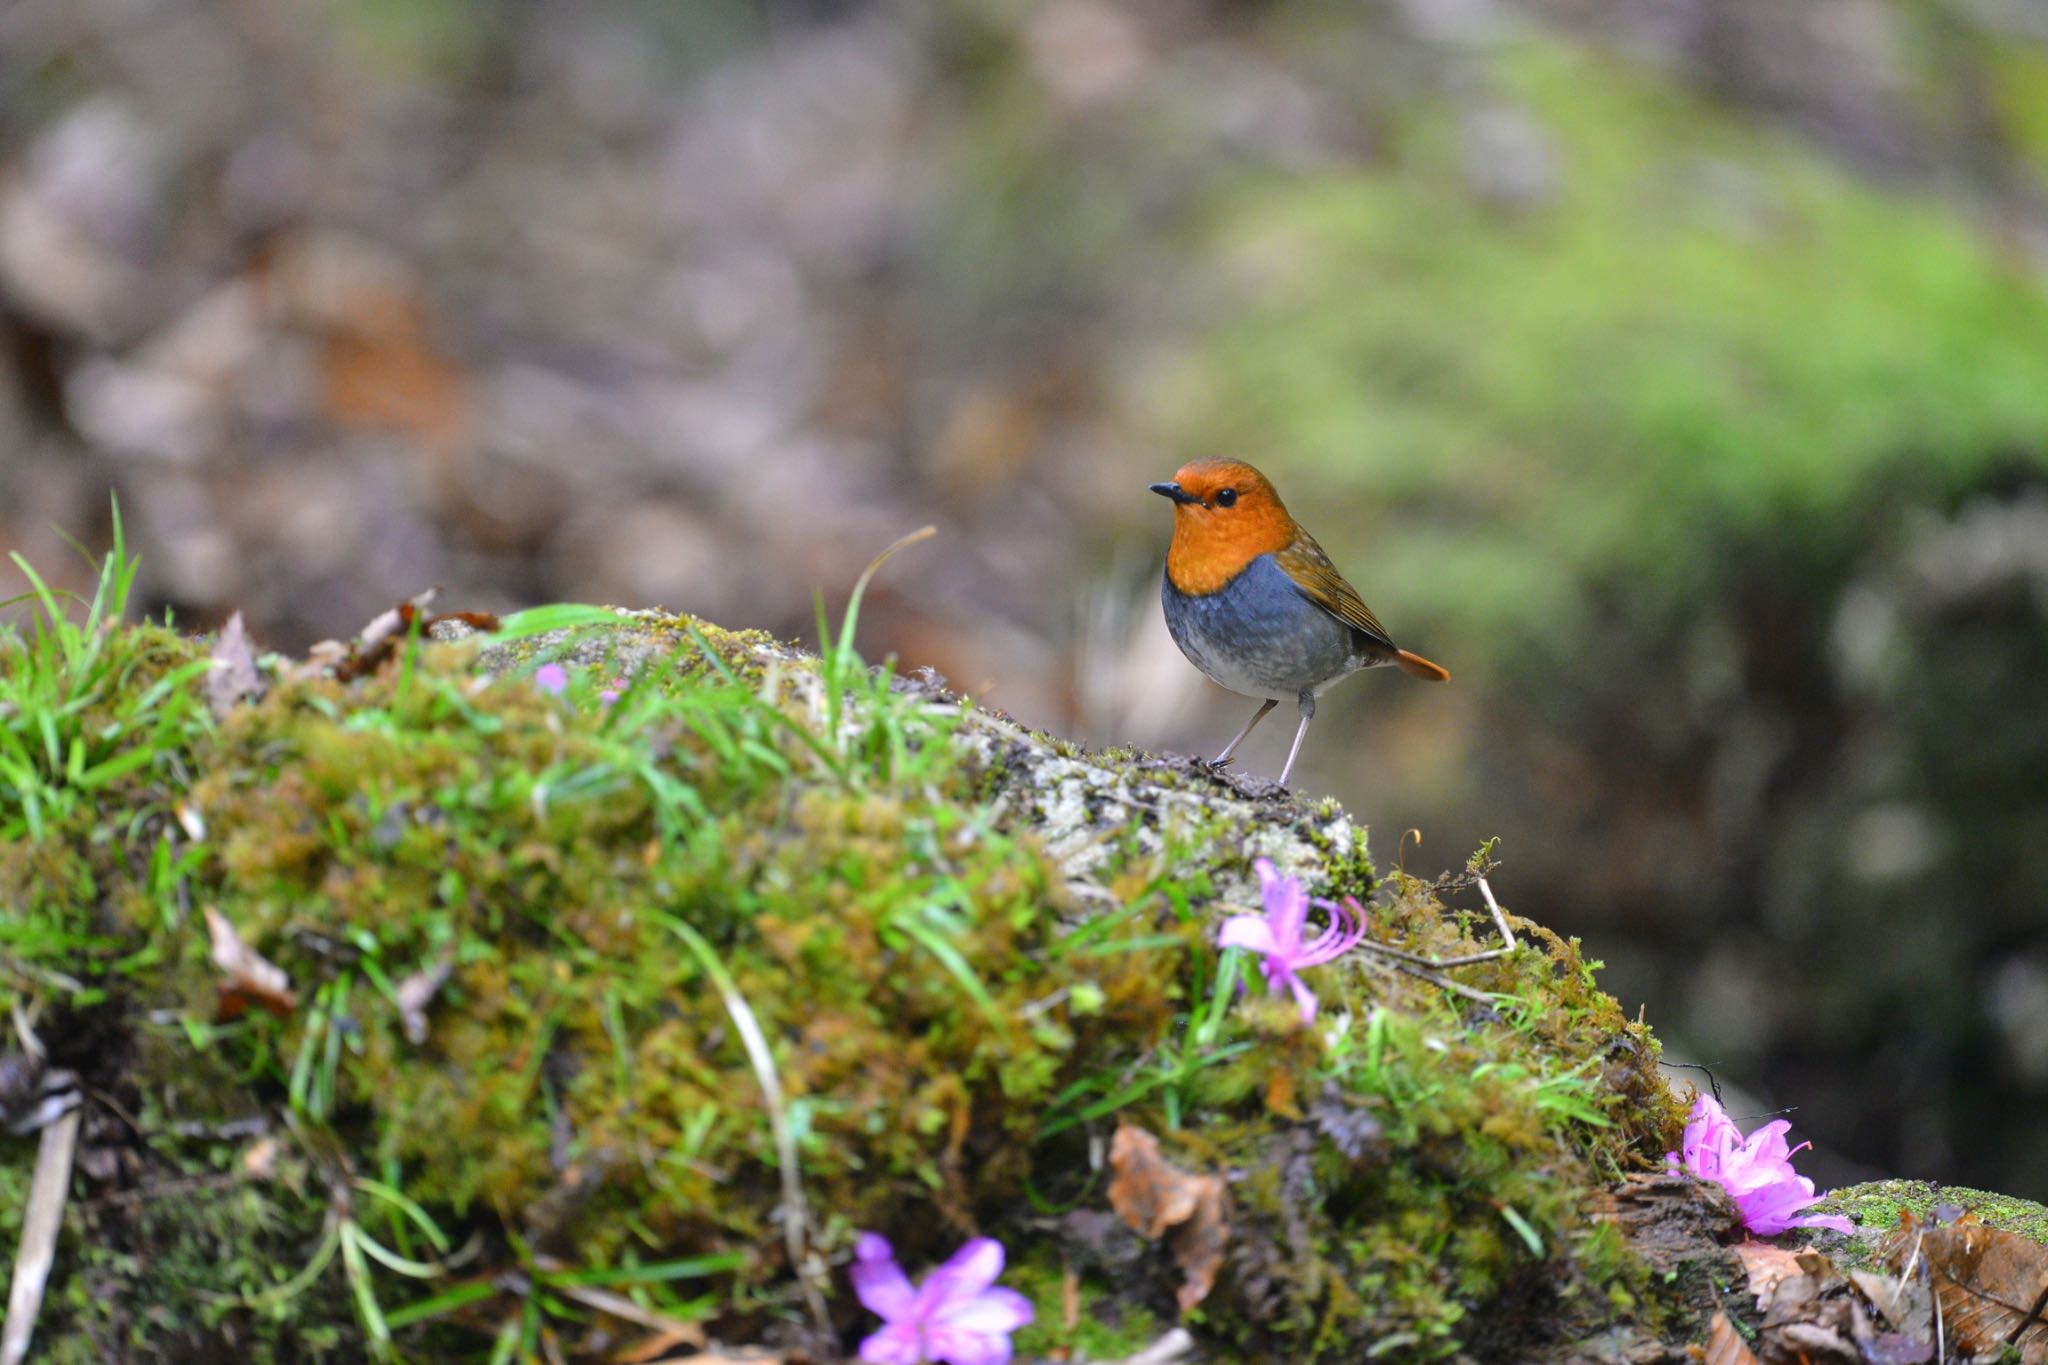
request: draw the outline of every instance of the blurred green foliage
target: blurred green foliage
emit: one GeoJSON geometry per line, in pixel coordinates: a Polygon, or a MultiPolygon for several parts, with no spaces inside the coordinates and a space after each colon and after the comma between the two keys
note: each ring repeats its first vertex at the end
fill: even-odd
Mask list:
{"type": "Polygon", "coordinates": [[[1215,231],[1243,275],[1243,313],[1218,330],[1200,365],[1188,442],[1253,454],[1361,514],[1320,534],[1374,564],[1374,592],[1407,620],[1438,620],[1468,639],[1463,652],[1483,669],[1533,647],[1551,662],[1591,642],[1589,585],[1626,582],[1629,614],[1654,623],[1716,608],[1751,566],[1742,547],[1768,545],[1786,573],[1840,575],[1870,540],[1870,514],[1905,500],[1953,496],[1995,463],[2048,447],[2048,301],[1949,209],[1868,186],[1799,143],[1585,46],[1533,41],[1502,51],[1495,70],[1503,96],[1525,106],[1555,159],[1553,190],[1528,205],[1489,204],[1461,184],[1462,149],[1449,110],[1427,105],[1397,119],[1391,167],[1241,185],[1220,204],[1215,231]],[[1514,641],[1515,649],[1474,647],[1487,637],[1514,641]]]}

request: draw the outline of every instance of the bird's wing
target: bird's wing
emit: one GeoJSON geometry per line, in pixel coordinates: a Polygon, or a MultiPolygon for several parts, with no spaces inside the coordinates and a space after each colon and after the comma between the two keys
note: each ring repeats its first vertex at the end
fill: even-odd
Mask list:
{"type": "Polygon", "coordinates": [[[1391,649],[1396,648],[1385,629],[1352,587],[1340,574],[1326,553],[1307,531],[1297,529],[1295,541],[1275,555],[1276,560],[1306,597],[1333,616],[1391,649]]]}

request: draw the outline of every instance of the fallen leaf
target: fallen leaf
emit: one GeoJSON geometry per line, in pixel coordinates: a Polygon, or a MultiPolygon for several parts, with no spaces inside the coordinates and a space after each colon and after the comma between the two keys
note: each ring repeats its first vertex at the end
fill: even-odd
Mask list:
{"type": "Polygon", "coordinates": [[[211,653],[212,666],[207,683],[209,704],[216,718],[224,718],[238,703],[260,696],[262,686],[245,630],[241,611],[236,611],[221,632],[211,653]]]}
{"type": "Polygon", "coordinates": [[[1918,1276],[1908,1279],[1888,1276],[1869,1271],[1858,1270],[1849,1272],[1851,1282],[1890,1327],[1901,1330],[1931,1333],[1931,1301],[1924,1281],[1918,1276]]]}
{"type": "Polygon", "coordinates": [[[502,628],[502,619],[493,613],[473,611],[455,611],[435,615],[426,621],[426,630],[436,638],[460,639],[472,632],[496,632],[502,628]],[[461,630],[443,629],[457,626],[465,628],[461,630]]]}
{"type": "Polygon", "coordinates": [[[1772,1359],[1798,1360],[1808,1365],[1861,1365],[1862,1355],[1851,1340],[1832,1328],[1816,1322],[1800,1322],[1781,1325],[1771,1330],[1768,1338],[1772,1359]]]}
{"type": "Polygon", "coordinates": [[[245,944],[232,924],[213,907],[203,908],[210,938],[212,961],[226,976],[218,985],[220,1014],[223,1021],[239,1017],[252,1002],[283,1018],[296,1008],[296,997],[286,973],[245,944]]]}
{"type": "Polygon", "coordinates": [[[335,669],[335,677],[342,682],[352,681],[374,671],[395,652],[397,645],[405,639],[413,623],[438,594],[438,589],[431,588],[379,614],[366,625],[345,659],[335,669]]]}
{"type": "Polygon", "coordinates": [[[1760,1365],[1758,1358],[1750,1348],[1725,1312],[1717,1312],[1710,1325],[1710,1334],[1705,1357],[1705,1365],[1760,1365]]]}
{"type": "Polygon", "coordinates": [[[1990,1353],[2009,1345],[2017,1348],[2022,1365],[2045,1365],[2048,1355],[2048,1248],[2024,1237],[1986,1226],[1969,1213],[1948,1224],[1921,1220],[1902,1209],[1898,1227],[1879,1248],[1888,1267],[1905,1275],[1916,1260],[1925,1261],[1948,1340],[1954,1348],[1966,1353],[1990,1353]]]}
{"type": "Polygon", "coordinates": [[[375,337],[337,336],[330,340],[322,357],[328,415],[340,424],[372,430],[395,430],[411,436],[431,450],[456,452],[463,443],[469,420],[466,382],[461,371],[437,354],[415,324],[403,331],[375,337]]]}
{"type": "Polygon", "coordinates": [[[1268,1112],[1287,1119],[1300,1120],[1301,1114],[1295,1099],[1295,1088],[1291,1073],[1283,1069],[1275,1069],[1269,1077],[1265,1095],[1265,1104],[1268,1112]]]}
{"type": "Polygon", "coordinates": [[[1862,1354],[1862,1365],[1931,1365],[1934,1359],[1935,1344],[1932,1340],[1908,1336],[1894,1332],[1885,1332],[1857,1342],[1862,1354]]]}
{"type": "Polygon", "coordinates": [[[399,645],[417,629],[422,638],[434,638],[437,627],[461,627],[444,632],[456,639],[475,631],[488,632],[501,629],[501,618],[486,612],[460,611],[429,615],[426,610],[440,590],[431,588],[371,619],[355,642],[347,644],[331,640],[318,642],[310,648],[306,662],[296,670],[301,676],[329,672],[339,681],[350,682],[375,671],[395,655],[399,645]]]}
{"type": "Polygon", "coordinates": [[[1768,1306],[1779,1283],[1804,1273],[1797,1253],[1756,1240],[1746,1240],[1732,1249],[1741,1261],[1760,1310],[1768,1306]]]}
{"type": "Polygon", "coordinates": [[[1107,1194],[1112,1208],[1139,1235],[1154,1241],[1165,1235],[1184,1276],[1176,1298],[1182,1313],[1201,1303],[1213,1287],[1230,1231],[1224,1217],[1224,1185],[1220,1176],[1187,1174],[1164,1160],[1154,1135],[1127,1123],[1120,1124],[1112,1143],[1110,1162],[1114,1174],[1107,1194]]]}
{"type": "Polygon", "coordinates": [[[452,972],[453,959],[444,960],[410,974],[397,985],[394,992],[406,1039],[416,1046],[424,1043],[429,1033],[425,1010],[452,972]]]}
{"type": "Polygon", "coordinates": [[[256,1139],[242,1154],[240,1163],[243,1174],[252,1180],[267,1181],[273,1179],[276,1175],[279,1144],[275,1138],[267,1136],[256,1139]]]}

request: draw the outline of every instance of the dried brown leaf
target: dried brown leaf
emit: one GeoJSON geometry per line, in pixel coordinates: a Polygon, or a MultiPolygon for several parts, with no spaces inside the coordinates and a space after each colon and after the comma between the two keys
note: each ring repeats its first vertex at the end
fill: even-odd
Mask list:
{"type": "Polygon", "coordinates": [[[252,1002],[283,1018],[296,1008],[296,997],[286,973],[244,943],[233,925],[213,907],[203,908],[210,939],[212,961],[225,975],[218,984],[220,1016],[224,1019],[238,1018],[252,1002]]]}
{"type": "Polygon", "coordinates": [[[237,704],[261,695],[262,687],[245,629],[242,613],[237,610],[220,633],[211,654],[212,667],[207,682],[209,704],[216,718],[224,718],[237,704]]]}
{"type": "Polygon", "coordinates": [[[1743,1339],[1726,1312],[1717,1312],[1712,1320],[1704,1365],[1760,1365],[1758,1358],[1743,1339]]]}
{"type": "Polygon", "coordinates": [[[1931,1336],[1931,1300],[1924,1282],[1917,1276],[1907,1280],[1870,1271],[1857,1270],[1849,1273],[1850,1281],[1889,1326],[1895,1329],[1931,1336]]]}
{"type": "Polygon", "coordinates": [[[502,628],[501,618],[486,612],[460,611],[429,615],[426,611],[440,590],[431,588],[371,619],[355,642],[347,646],[331,640],[314,645],[305,664],[298,670],[302,675],[328,671],[339,681],[351,682],[375,671],[395,656],[399,646],[416,630],[421,637],[433,638],[437,627],[452,627],[447,633],[457,638],[470,632],[491,632],[502,628]]]}
{"type": "Polygon", "coordinates": [[[1184,1277],[1176,1298],[1183,1313],[1202,1302],[1213,1287],[1229,1236],[1223,1180],[1216,1175],[1196,1175],[1178,1169],[1163,1159],[1155,1136],[1130,1124],[1120,1124],[1113,1140],[1110,1158],[1113,1176],[1108,1192],[1111,1206],[1136,1233],[1153,1241],[1165,1236],[1184,1277]]]}
{"type": "Polygon", "coordinates": [[[1806,1365],[1861,1365],[1862,1357],[1856,1345],[1839,1331],[1819,1322],[1796,1322],[1773,1328],[1766,1335],[1768,1353],[1773,1360],[1797,1360],[1806,1365]]]}
{"type": "Polygon", "coordinates": [[[1760,1310],[1770,1303],[1778,1286],[1783,1282],[1804,1272],[1796,1253],[1759,1241],[1747,1240],[1731,1248],[1741,1261],[1760,1310]]]}
{"type": "Polygon", "coordinates": [[[243,1175],[253,1180],[266,1181],[275,1178],[280,1147],[275,1137],[265,1136],[255,1140],[241,1155],[240,1164],[243,1175]]]}
{"type": "Polygon", "coordinates": [[[428,589],[409,600],[379,614],[365,626],[357,642],[350,648],[347,657],[335,667],[335,677],[342,682],[352,681],[374,671],[395,653],[397,647],[406,637],[415,621],[438,593],[438,589],[428,589]]]}
{"type": "Polygon", "coordinates": [[[416,1046],[424,1043],[429,1033],[425,1010],[453,971],[453,959],[444,960],[412,973],[399,982],[394,991],[404,1033],[408,1041],[416,1046]]]}
{"type": "Polygon", "coordinates": [[[2027,1238],[1986,1226],[1969,1213],[1951,1223],[1921,1222],[1908,1211],[1901,1211],[1899,1226],[1880,1247],[1887,1265],[1903,1274],[1917,1261],[1925,1261],[1948,1340],[1956,1349],[1969,1353],[1990,1353],[2006,1346],[2016,1347],[2023,1365],[2048,1365],[2048,1248],[2027,1238]]]}
{"type": "MultiPolygon", "coordinates": [[[[426,621],[425,630],[439,638],[439,627],[458,625],[477,632],[496,632],[502,628],[502,619],[493,613],[473,611],[455,611],[434,615],[426,621]]],[[[459,637],[464,632],[452,632],[459,637]]]]}
{"type": "Polygon", "coordinates": [[[463,372],[435,350],[425,334],[424,310],[408,306],[397,326],[370,334],[345,334],[332,337],[321,357],[327,414],[338,423],[363,429],[406,433],[431,451],[451,451],[462,446],[469,421],[467,382],[463,372]]]}

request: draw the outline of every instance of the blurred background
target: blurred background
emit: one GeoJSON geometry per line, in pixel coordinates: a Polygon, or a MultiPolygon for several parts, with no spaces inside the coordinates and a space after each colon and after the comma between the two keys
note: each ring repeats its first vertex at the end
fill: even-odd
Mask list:
{"type": "MultiPolygon", "coordinates": [[[[2048,1196],[2048,7],[2031,0],[637,0],[10,0],[0,7],[0,546],[75,584],[86,570],[58,531],[103,548],[118,491],[151,608],[203,629],[240,607],[263,644],[298,651],[433,583],[463,609],[570,599],[672,607],[808,639],[815,589],[834,607],[875,550],[926,520],[943,534],[890,565],[862,638],[1031,723],[1101,742],[1213,753],[1251,708],[1201,681],[1166,639],[1155,596],[1169,510],[1144,489],[1196,453],[1235,453],[1262,465],[1401,641],[1453,669],[1448,688],[1375,672],[1326,698],[1298,780],[1372,822],[1376,855],[1428,874],[1498,835],[1509,904],[1587,942],[1610,987],[1668,1040],[1819,1142],[1823,1184],[1883,1172],[2048,1196]]],[[[1276,773],[1292,726],[1276,719],[1247,746],[1245,771],[1276,773]]]]}

